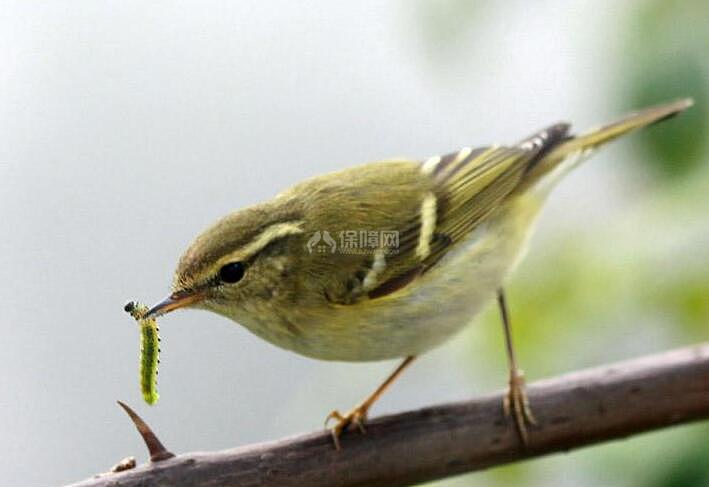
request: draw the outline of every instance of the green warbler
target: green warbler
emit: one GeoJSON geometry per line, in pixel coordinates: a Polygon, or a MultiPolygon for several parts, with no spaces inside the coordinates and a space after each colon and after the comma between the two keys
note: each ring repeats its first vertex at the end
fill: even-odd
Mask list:
{"type": "Polygon", "coordinates": [[[422,161],[392,160],[367,164],[306,180],[266,202],[231,213],[200,234],[179,260],[170,296],[152,308],[146,318],[184,307],[205,309],[227,317],[275,345],[319,360],[372,361],[401,357],[405,360],[377,390],[346,414],[334,410],[328,418],[337,421],[331,430],[337,447],[341,433],[350,424],[362,429],[371,405],[415,357],[443,343],[471,320],[489,301],[497,298],[502,313],[510,372],[509,389],[504,406],[523,442],[527,441],[527,424],[534,422],[525,393],[523,375],[516,362],[504,292],[505,280],[522,256],[535,221],[548,194],[563,175],[600,146],[631,131],[671,117],[692,105],[690,98],[649,108],[578,136],[571,134],[569,124],[557,123],[513,145],[468,148],[422,161]]]}

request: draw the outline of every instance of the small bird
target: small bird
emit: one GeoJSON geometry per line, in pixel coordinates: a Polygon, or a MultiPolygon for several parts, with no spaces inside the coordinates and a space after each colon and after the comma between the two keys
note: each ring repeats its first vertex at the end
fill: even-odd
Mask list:
{"type": "Polygon", "coordinates": [[[527,426],[535,421],[526,398],[524,378],[515,356],[504,290],[506,279],[523,255],[536,219],[549,192],[566,173],[602,145],[626,133],[672,117],[694,104],[689,98],[635,112],[615,122],[576,136],[571,134],[569,123],[556,123],[513,145],[470,148],[420,161],[391,160],[361,165],[301,182],[269,201],[230,213],[200,234],[179,259],[170,296],[149,310],[146,319],[180,308],[201,308],[223,315],[277,346],[317,359],[343,361],[374,361],[403,357],[401,365],[370,395],[347,413],[333,411],[326,421],[335,420],[331,431],[337,449],[342,432],[351,424],[362,430],[372,404],[417,356],[443,343],[473,319],[489,301],[496,299],[501,311],[509,369],[509,387],[504,406],[523,444],[528,442],[527,426]]]}

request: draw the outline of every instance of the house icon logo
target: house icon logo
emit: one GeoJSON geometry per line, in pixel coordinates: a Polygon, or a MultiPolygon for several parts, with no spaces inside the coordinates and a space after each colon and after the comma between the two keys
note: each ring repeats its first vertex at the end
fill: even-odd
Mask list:
{"type": "Polygon", "coordinates": [[[332,237],[329,232],[325,230],[326,231],[315,231],[305,246],[309,253],[325,254],[328,253],[335,253],[337,246],[336,242],[332,237]]]}

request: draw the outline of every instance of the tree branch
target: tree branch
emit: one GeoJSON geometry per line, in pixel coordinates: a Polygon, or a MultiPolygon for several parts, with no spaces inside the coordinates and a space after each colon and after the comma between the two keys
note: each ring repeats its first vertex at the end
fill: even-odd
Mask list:
{"type": "Polygon", "coordinates": [[[529,398],[539,425],[530,430],[529,447],[522,449],[513,427],[502,414],[502,393],[460,403],[442,405],[375,419],[368,423],[366,435],[348,431],[342,438],[342,451],[335,451],[329,433],[319,432],[272,442],[215,452],[182,454],[172,458],[75,484],[82,487],[163,485],[264,487],[403,486],[580,447],[633,434],[709,417],[709,343],[591,369],[535,383],[528,387],[529,398]]]}

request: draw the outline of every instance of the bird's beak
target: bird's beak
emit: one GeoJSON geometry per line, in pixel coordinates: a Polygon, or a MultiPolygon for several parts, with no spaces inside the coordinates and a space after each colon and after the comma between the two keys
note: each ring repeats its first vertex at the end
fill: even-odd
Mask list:
{"type": "Polygon", "coordinates": [[[182,291],[176,291],[162,301],[152,307],[143,318],[154,318],[180,308],[182,308],[199,301],[203,300],[205,296],[204,292],[182,291]]]}

